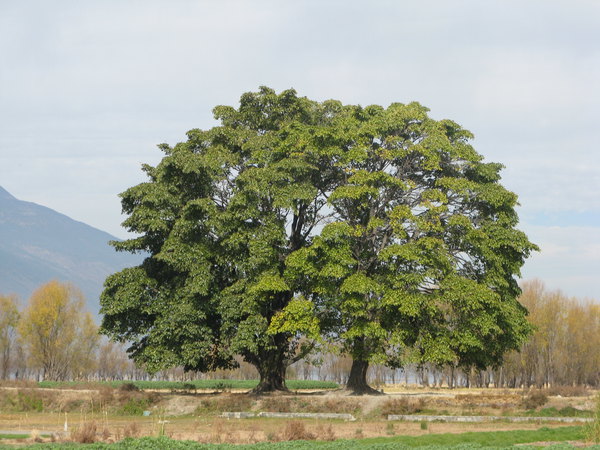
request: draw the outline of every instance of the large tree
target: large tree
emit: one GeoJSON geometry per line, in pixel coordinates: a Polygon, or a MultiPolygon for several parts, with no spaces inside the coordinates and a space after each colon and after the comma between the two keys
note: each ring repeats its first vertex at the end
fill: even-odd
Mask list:
{"type": "Polygon", "coordinates": [[[407,105],[393,104],[387,109],[377,106],[358,108],[338,119],[345,124],[347,143],[335,163],[343,170],[344,178],[327,199],[333,214],[332,220],[310,246],[300,250],[290,259],[288,270],[304,281],[308,290],[338,316],[331,336],[354,359],[347,387],[357,393],[374,392],[367,384],[366,375],[370,361],[392,366],[428,362],[483,367],[498,363],[507,350],[518,348],[529,331],[524,310],[516,300],[520,291],[515,278],[524,260],[535,247],[515,226],[518,220],[515,212],[516,196],[499,185],[501,164],[484,163],[469,143],[471,134],[452,121],[428,118],[427,109],[416,103],[407,105]]]}
{"type": "Polygon", "coordinates": [[[285,390],[285,368],[302,356],[300,340],[302,330],[315,333],[316,322],[296,320],[292,329],[281,319],[289,313],[296,319],[314,316],[314,308],[284,276],[288,256],[308,244],[323,217],[326,195],[338,178],[327,154],[333,139],[326,136],[332,118],[341,107],[338,102],[317,103],[297,96],[292,89],[278,95],[269,88],[261,88],[260,92],[243,94],[238,109],[222,106],[214,109],[215,117],[221,124],[207,131],[197,130],[188,131],[188,140],[173,147],[161,145],[166,157],[155,167],[143,166],[150,180],[122,193],[123,211],[129,215],[123,225],[140,237],[112,244],[119,250],[148,253],[141,266],[124,270],[108,278],[101,298],[104,332],[115,338],[132,342],[129,350],[134,359],[152,371],[180,364],[187,370],[205,371],[234,365],[236,353],[256,367],[261,378],[256,391],[285,390]]]}
{"type": "Polygon", "coordinates": [[[232,366],[237,354],[256,367],[260,375],[258,391],[285,390],[285,368],[311,348],[311,340],[326,339],[339,345],[355,359],[349,385],[355,392],[367,391],[366,372],[370,361],[398,365],[408,360],[484,364],[497,360],[504,350],[516,347],[527,330],[523,310],[514,299],[519,290],[514,278],[532,246],[516,228],[515,196],[499,185],[498,164],[486,164],[468,143],[471,135],[453,122],[430,120],[426,109],[417,104],[362,108],[331,101],[320,103],[297,97],[293,89],[279,94],[265,87],[258,92],[243,94],[238,109],[220,106],[213,111],[221,124],[207,131],[191,130],[187,141],[173,146],[161,145],[166,157],[155,167],[143,166],[149,180],[122,193],[123,211],[129,216],[123,224],[140,237],[113,244],[119,250],[147,253],[143,264],[108,277],[101,300],[104,333],[131,343],[130,354],[151,371],[177,365],[200,371],[232,366]]]}

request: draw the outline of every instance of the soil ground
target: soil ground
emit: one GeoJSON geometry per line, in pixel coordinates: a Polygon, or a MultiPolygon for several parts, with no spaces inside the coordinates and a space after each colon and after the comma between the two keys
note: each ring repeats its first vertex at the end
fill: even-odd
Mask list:
{"type": "MultiPolygon", "coordinates": [[[[27,395],[43,395],[51,399],[52,408],[46,406],[46,399],[42,411],[15,411],[0,405],[0,433],[32,433],[47,441],[43,436],[53,434],[55,439],[67,439],[78,431],[86,430],[94,435],[94,439],[113,442],[128,436],[140,436],[165,434],[173,438],[216,443],[250,443],[297,438],[328,440],[400,435],[415,436],[430,433],[461,433],[471,431],[491,431],[537,429],[541,424],[500,422],[482,423],[431,423],[387,422],[385,413],[396,414],[506,415],[524,415],[522,391],[487,389],[430,389],[390,386],[384,388],[385,396],[352,396],[343,391],[317,391],[256,397],[240,392],[211,393],[201,392],[184,394],[167,392],[143,393],[152,396],[152,403],[147,405],[150,416],[144,416],[138,411],[129,415],[116,411],[117,404],[122,405],[124,401],[119,391],[60,389],[27,389],[27,395]],[[318,419],[273,419],[269,418],[227,419],[218,416],[223,411],[251,411],[329,412],[352,413],[358,419],[352,422],[318,419]]],[[[574,397],[549,396],[543,407],[565,408],[570,407],[580,410],[591,410],[593,406],[593,395],[574,397]]],[[[0,388],[0,397],[15,394],[14,388],[0,388]]],[[[548,427],[565,426],[559,423],[543,423],[548,427]]],[[[126,401],[137,400],[142,393],[136,393],[126,401]]],[[[3,444],[18,442],[4,439],[3,444]]]]}

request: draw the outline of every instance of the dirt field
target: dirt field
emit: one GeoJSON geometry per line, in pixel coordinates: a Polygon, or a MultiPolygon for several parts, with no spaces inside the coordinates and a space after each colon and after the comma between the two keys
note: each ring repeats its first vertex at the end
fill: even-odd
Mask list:
{"type": "MultiPolygon", "coordinates": [[[[165,434],[173,438],[218,443],[250,443],[301,438],[325,440],[401,435],[415,436],[427,433],[461,433],[469,431],[492,431],[540,428],[540,423],[522,423],[492,422],[488,423],[390,422],[386,420],[387,414],[490,415],[525,415],[524,402],[528,397],[521,391],[461,389],[415,389],[386,387],[386,395],[361,397],[351,396],[342,391],[298,392],[293,394],[256,397],[240,392],[213,393],[203,392],[186,394],[165,392],[124,392],[118,389],[78,390],[68,389],[0,388],[0,433],[54,434],[54,439],[73,439],[77,433],[91,435],[93,439],[113,442],[129,436],[140,436],[165,434]],[[354,414],[356,421],[313,419],[266,418],[226,419],[218,416],[224,411],[334,412],[354,414]]],[[[586,396],[568,397],[557,395],[547,397],[536,410],[572,408],[578,411],[592,410],[593,406],[592,393],[586,396]]],[[[543,423],[547,427],[564,426],[559,423],[543,423]]]]}

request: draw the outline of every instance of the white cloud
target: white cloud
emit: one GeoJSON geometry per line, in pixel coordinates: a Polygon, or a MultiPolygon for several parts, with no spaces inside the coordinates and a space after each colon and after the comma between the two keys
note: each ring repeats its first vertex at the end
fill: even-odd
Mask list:
{"type": "MultiPolygon", "coordinates": [[[[37,1],[0,3],[0,184],[19,198],[39,202],[121,236],[118,193],[144,178],[139,169],[140,162],[155,163],[160,156],[154,145],[161,142],[177,143],[189,128],[213,126],[211,110],[216,104],[236,104],[241,93],[265,84],[280,90],[294,86],[300,94],[318,99],[337,98],[347,103],[384,104],[416,100],[430,108],[433,118],[452,118],[476,134],[475,147],[487,160],[505,163],[504,183],[520,196],[523,214],[600,211],[600,128],[596,125],[600,114],[600,1],[478,0],[403,2],[316,1],[284,2],[274,0],[202,2],[184,0],[79,2],[66,0],[56,3],[37,1]]],[[[544,244],[546,252],[533,257],[526,270],[574,286],[590,273],[586,263],[595,264],[591,248],[600,242],[600,236],[593,227],[587,234],[588,247],[578,240],[582,230],[533,229],[533,240],[544,244]],[[567,260],[572,263],[564,270],[556,267],[567,260]]]]}
{"type": "Polygon", "coordinates": [[[536,243],[542,251],[535,253],[527,260],[523,269],[523,279],[529,279],[538,278],[543,280],[549,289],[560,289],[568,295],[584,298],[592,298],[600,301],[600,289],[597,282],[600,271],[600,227],[553,227],[533,226],[524,223],[522,227],[532,242],[536,243]]]}

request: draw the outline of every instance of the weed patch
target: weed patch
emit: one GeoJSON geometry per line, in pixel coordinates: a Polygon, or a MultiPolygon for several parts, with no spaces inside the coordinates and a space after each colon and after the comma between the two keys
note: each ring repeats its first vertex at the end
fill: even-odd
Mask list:
{"type": "Polygon", "coordinates": [[[287,422],[280,435],[280,440],[284,441],[307,440],[313,440],[317,437],[312,433],[307,430],[303,422],[297,421],[287,422]]]}
{"type": "Polygon", "coordinates": [[[528,410],[535,409],[540,407],[546,404],[548,400],[548,398],[544,392],[539,390],[533,390],[528,393],[523,399],[521,403],[522,407],[528,410]]]}
{"type": "Polygon", "coordinates": [[[93,422],[86,422],[74,430],[71,435],[71,439],[75,442],[85,444],[94,443],[96,440],[96,435],[97,427],[96,423],[92,421],[93,422]]]}
{"type": "Polygon", "coordinates": [[[225,411],[248,411],[254,406],[254,399],[244,394],[230,394],[230,395],[207,398],[200,401],[200,403],[195,412],[196,415],[209,414],[219,414],[225,411]]]}
{"type": "Polygon", "coordinates": [[[380,410],[382,416],[393,415],[407,415],[420,413],[426,408],[426,402],[423,398],[414,401],[404,398],[396,398],[394,399],[389,399],[382,403],[380,410]]]}
{"type": "Polygon", "coordinates": [[[587,426],[586,431],[586,436],[587,440],[597,444],[600,443],[600,394],[598,394],[596,398],[596,406],[594,414],[594,421],[587,426]]]}

